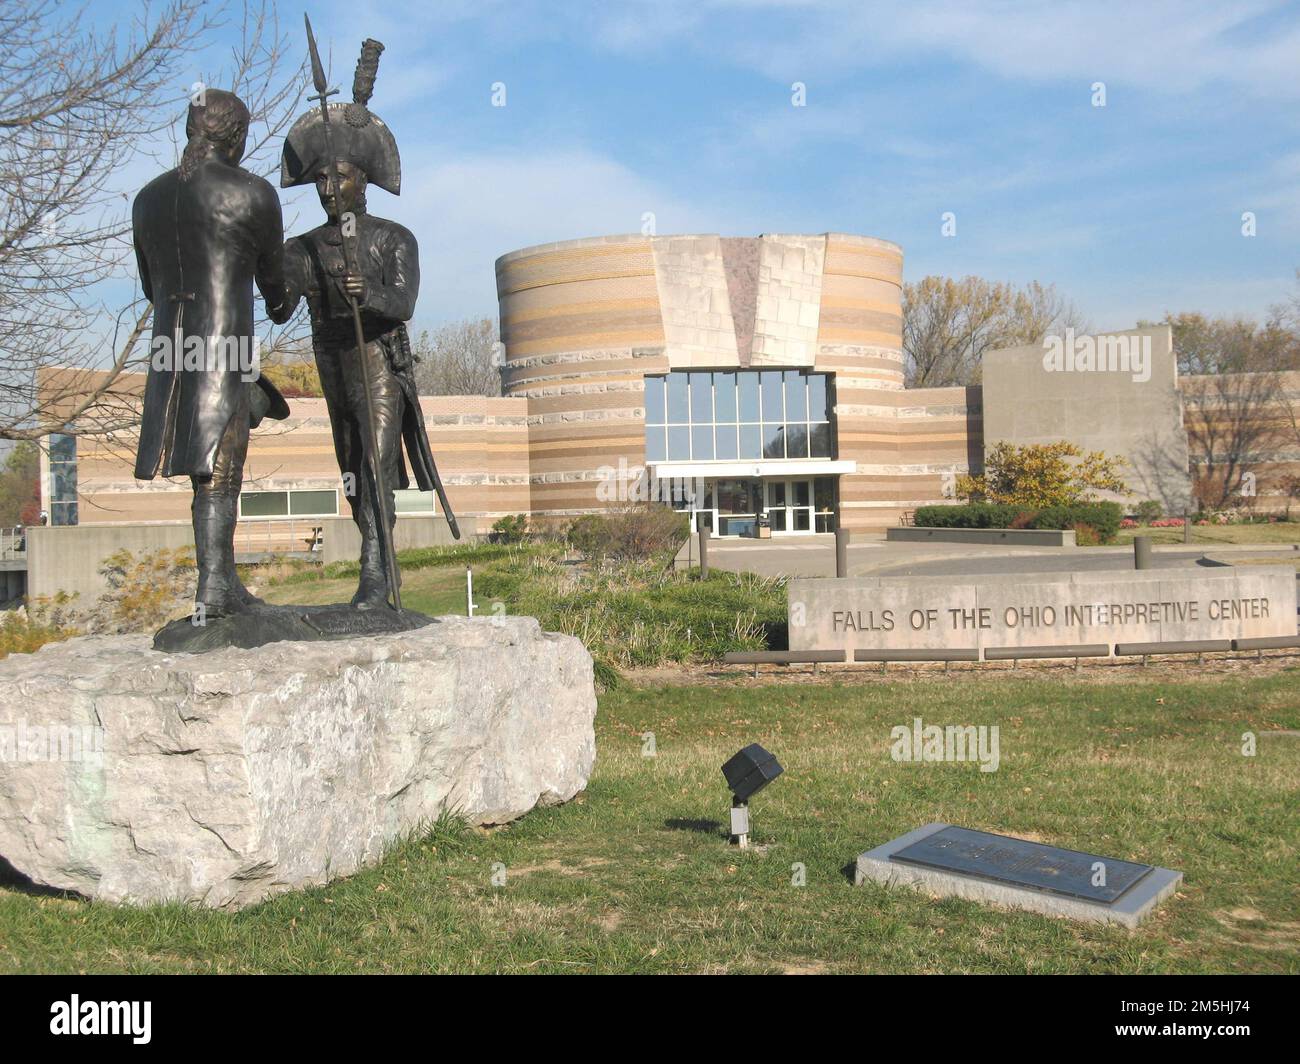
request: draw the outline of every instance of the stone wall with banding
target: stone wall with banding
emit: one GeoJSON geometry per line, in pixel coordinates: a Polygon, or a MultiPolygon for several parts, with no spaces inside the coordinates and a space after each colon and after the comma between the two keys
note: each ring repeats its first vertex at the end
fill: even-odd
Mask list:
{"type": "Polygon", "coordinates": [[[836,373],[841,390],[902,389],[904,385],[902,342],[902,280],[903,252],[901,246],[878,238],[832,233],[826,236],[825,261],[822,280],[816,370],[836,373]]]}
{"type": "Polygon", "coordinates": [[[601,467],[616,466],[620,457],[633,466],[644,462],[644,375],[667,371],[664,334],[650,237],[634,235],[589,238],[527,248],[504,255],[495,263],[504,354],[503,394],[528,399],[530,497],[532,514],[540,520],[558,520],[605,506],[601,467]]]}
{"type": "Polygon", "coordinates": [[[949,388],[867,391],[851,397],[858,401],[847,404],[841,395],[837,400],[840,456],[856,459],[857,473],[841,477],[840,495],[841,517],[845,527],[858,530],[897,526],[904,515],[922,505],[952,500],[952,488],[958,475],[981,470],[983,450],[981,388],[949,388]]]}
{"type": "MultiPolygon", "coordinates": [[[[450,501],[466,534],[487,533],[498,517],[529,511],[528,402],[518,399],[471,396],[421,397],[421,407],[433,452],[450,501]]],[[[129,522],[190,522],[192,491],[188,478],[159,478],[150,482],[136,481],[133,474],[134,438],[128,431],[113,439],[86,435],[77,441],[79,518],[81,524],[109,524],[129,522]]],[[[290,398],[290,418],[280,422],[267,421],[251,433],[243,487],[245,492],[294,490],[343,489],[324,398],[290,398]]],[[[243,521],[237,539],[237,545],[256,528],[267,529],[266,523],[243,521]]],[[[346,517],[350,511],[340,495],[339,513],[346,517]]]]}
{"type": "Polygon", "coordinates": [[[844,527],[861,530],[896,523],[903,510],[900,489],[904,471],[928,470],[934,463],[929,441],[911,440],[905,455],[901,453],[899,406],[904,382],[902,343],[902,248],[891,242],[870,237],[833,233],[827,235],[815,369],[836,374],[837,458],[856,461],[859,472],[840,477],[840,517],[844,527]]]}

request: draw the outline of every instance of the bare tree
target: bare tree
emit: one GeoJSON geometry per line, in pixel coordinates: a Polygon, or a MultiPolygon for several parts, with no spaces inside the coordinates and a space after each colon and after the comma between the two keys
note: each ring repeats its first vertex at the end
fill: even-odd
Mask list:
{"type": "Polygon", "coordinates": [[[1193,467],[1194,490],[1202,507],[1217,509],[1239,505],[1247,498],[1253,498],[1258,489],[1246,490],[1247,474],[1258,474],[1258,467],[1267,462],[1282,440],[1280,379],[1276,372],[1211,374],[1184,378],[1182,384],[1185,423],[1193,467]]]}
{"type": "Polygon", "coordinates": [[[903,287],[903,343],[908,387],[968,386],[981,381],[983,353],[994,348],[1040,343],[1046,335],[1072,327],[1081,332],[1088,328],[1075,306],[1058,294],[1053,286],[1033,282],[1023,288],[970,276],[957,280],[933,275],[903,287]]]}
{"type": "Polygon", "coordinates": [[[1163,323],[1171,326],[1180,374],[1185,423],[1193,466],[1194,487],[1201,507],[1228,508],[1254,497],[1247,487],[1249,473],[1256,477],[1275,451],[1286,443],[1288,401],[1284,371],[1300,366],[1300,336],[1286,321],[1279,307],[1263,325],[1242,316],[1210,318],[1198,313],[1168,314],[1163,323]]]}
{"type": "MultiPolygon", "coordinates": [[[[100,433],[129,429],[138,419],[133,387],[119,387],[120,374],[140,364],[153,309],[140,297],[115,306],[107,302],[108,282],[135,278],[130,256],[130,196],[118,187],[123,169],[167,142],[187,104],[185,64],[228,20],[228,12],[198,0],[170,0],[156,11],[146,2],[124,34],[92,28],[85,7],[70,14],[54,0],[8,0],[0,16],[0,212],[0,439],[35,439],[53,430],[100,433]]],[[[250,105],[250,168],[272,169],[271,151],[294,114],[303,79],[285,70],[286,38],[280,34],[272,0],[252,0],[238,9],[243,31],[225,67],[197,84],[228,85],[250,105]]]]}
{"type": "Polygon", "coordinates": [[[483,318],[466,320],[445,325],[431,333],[421,332],[413,344],[414,353],[419,360],[416,367],[416,382],[421,395],[470,395],[499,396],[502,391],[498,333],[495,320],[483,318]]]}

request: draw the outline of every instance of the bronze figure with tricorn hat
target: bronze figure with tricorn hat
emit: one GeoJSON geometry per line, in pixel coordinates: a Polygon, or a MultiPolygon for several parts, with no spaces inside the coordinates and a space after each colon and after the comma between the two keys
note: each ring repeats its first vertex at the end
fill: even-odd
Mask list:
{"type": "Polygon", "coordinates": [[[436,491],[454,537],[460,534],[436,471],[421,410],[406,323],[414,313],[419,283],[418,247],[414,236],[401,224],[367,213],[366,188],[372,183],[394,194],[400,193],[400,157],[391,131],[368,107],[383,46],[373,39],[364,42],[349,104],[326,104],[325,82],[308,23],[320,108],[298,120],[287,137],[282,158],[281,185],[287,187],[315,183],[328,222],[289,241],[285,247],[286,297],[278,312],[286,318],[301,299],[307,300],[312,326],[313,348],[332,427],[335,449],[349,502],[362,539],[360,582],[352,604],[361,608],[400,607],[399,574],[393,544],[395,521],[394,489],[410,486],[405,457],[421,491],[436,491]]]}

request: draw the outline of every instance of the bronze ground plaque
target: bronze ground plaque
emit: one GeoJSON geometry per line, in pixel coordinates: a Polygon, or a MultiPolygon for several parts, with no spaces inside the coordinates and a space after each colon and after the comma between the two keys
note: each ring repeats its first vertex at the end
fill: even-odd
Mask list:
{"type": "Polygon", "coordinates": [[[890,857],[892,861],[917,865],[1109,905],[1114,903],[1131,888],[1154,870],[1154,866],[1120,860],[955,826],[948,826],[899,850],[890,857]]]}

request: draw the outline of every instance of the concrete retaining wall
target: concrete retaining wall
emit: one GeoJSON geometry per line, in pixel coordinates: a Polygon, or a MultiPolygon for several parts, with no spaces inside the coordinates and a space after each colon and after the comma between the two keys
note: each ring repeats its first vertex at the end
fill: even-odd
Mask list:
{"type": "MultiPolygon", "coordinates": [[[[81,607],[90,605],[107,590],[99,570],[105,559],[122,548],[138,554],[164,549],[193,547],[192,525],[188,523],[128,523],[58,527],[31,527],[27,529],[27,593],[30,598],[51,597],[60,592],[78,596],[81,607]]],[[[426,515],[398,516],[395,545],[401,550],[455,543],[445,517],[426,515]]],[[[324,533],[320,560],[324,563],[359,559],[361,539],[352,518],[319,518],[324,533]]],[[[462,542],[470,542],[477,538],[471,531],[462,542]]]]}
{"type": "Polygon", "coordinates": [[[81,606],[91,605],[107,589],[99,570],[104,560],[115,552],[123,549],[138,553],[193,546],[192,524],[186,523],[127,524],[29,527],[27,531],[27,593],[29,598],[52,597],[61,591],[79,597],[81,606]]]}
{"type": "MultiPolygon", "coordinates": [[[[398,515],[395,532],[395,544],[398,551],[425,547],[451,545],[457,542],[452,536],[446,519],[440,516],[420,515],[398,515]]],[[[360,533],[351,518],[321,518],[323,541],[321,555],[325,564],[337,561],[354,561],[359,559],[361,547],[360,533]]],[[[475,537],[471,535],[464,538],[460,542],[471,542],[475,537]]]]}
{"type": "Polygon", "coordinates": [[[930,542],[1007,545],[1070,547],[1076,546],[1075,530],[934,528],[915,526],[890,527],[886,531],[887,542],[930,542]]]}

